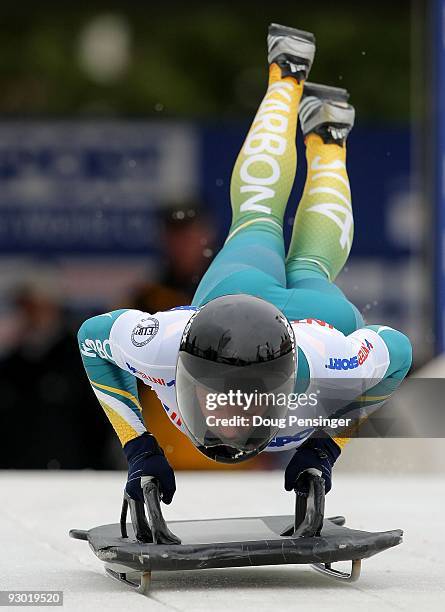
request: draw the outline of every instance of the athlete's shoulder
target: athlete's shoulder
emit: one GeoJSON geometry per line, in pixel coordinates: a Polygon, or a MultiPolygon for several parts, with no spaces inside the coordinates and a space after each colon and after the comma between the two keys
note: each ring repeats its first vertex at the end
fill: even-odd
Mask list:
{"type": "Polygon", "coordinates": [[[329,377],[340,377],[355,378],[359,377],[374,378],[380,378],[388,365],[387,352],[384,343],[375,331],[366,327],[358,329],[347,336],[326,322],[315,319],[305,319],[291,322],[294,331],[297,344],[305,354],[309,364],[311,376],[320,378],[329,377]]]}
{"type": "Polygon", "coordinates": [[[113,323],[110,334],[110,341],[116,362],[125,367],[126,359],[131,359],[139,363],[151,364],[155,366],[170,366],[175,363],[181,337],[185,326],[196,309],[190,306],[180,306],[167,311],[157,312],[153,314],[137,310],[128,310],[122,313],[113,323]]]}
{"type": "Polygon", "coordinates": [[[312,318],[308,318],[291,322],[297,345],[303,352],[309,365],[311,377],[318,378],[324,377],[329,370],[329,359],[337,355],[349,355],[350,349],[348,337],[329,323],[319,319],[312,318]]]}

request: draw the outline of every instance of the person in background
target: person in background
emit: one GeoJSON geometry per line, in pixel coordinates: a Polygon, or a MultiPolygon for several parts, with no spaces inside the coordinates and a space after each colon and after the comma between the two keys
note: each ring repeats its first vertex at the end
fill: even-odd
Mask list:
{"type": "Polygon", "coordinates": [[[167,208],[161,215],[163,230],[163,236],[165,269],[161,282],[168,287],[184,293],[188,296],[188,301],[183,303],[190,303],[201,279],[213,258],[215,250],[215,234],[214,225],[199,203],[190,202],[177,206],[167,208]]]}
{"type": "Polygon", "coordinates": [[[68,317],[51,289],[35,283],[18,288],[11,302],[17,318],[17,330],[15,342],[0,363],[0,383],[2,391],[2,400],[0,408],[0,431],[4,432],[0,452],[0,468],[27,469],[57,469],[110,468],[106,455],[110,437],[106,419],[97,409],[95,399],[91,395],[88,382],[85,378],[81,361],[77,353],[75,335],[67,322],[68,317]],[[96,450],[98,441],[101,451],[96,450]]]}

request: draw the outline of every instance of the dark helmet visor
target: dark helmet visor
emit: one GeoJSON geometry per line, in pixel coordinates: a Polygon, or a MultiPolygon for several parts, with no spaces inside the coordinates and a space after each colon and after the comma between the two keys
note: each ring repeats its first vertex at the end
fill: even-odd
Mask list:
{"type": "Polygon", "coordinates": [[[176,390],[178,404],[183,422],[192,440],[199,450],[213,459],[224,462],[237,462],[252,457],[265,448],[276,435],[287,414],[287,396],[295,390],[295,353],[291,351],[277,358],[242,366],[212,361],[180,350],[177,364],[176,377],[176,390]]]}

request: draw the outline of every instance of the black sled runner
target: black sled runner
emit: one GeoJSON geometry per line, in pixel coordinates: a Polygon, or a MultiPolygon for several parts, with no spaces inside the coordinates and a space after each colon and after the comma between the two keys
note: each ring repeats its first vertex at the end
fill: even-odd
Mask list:
{"type": "Polygon", "coordinates": [[[158,488],[155,481],[147,476],[142,484],[148,516],[147,522],[144,505],[125,496],[120,523],[101,526],[88,530],[72,529],[69,534],[73,538],[87,541],[97,557],[104,562],[107,574],[144,594],[148,592],[152,571],[176,571],[215,568],[289,564],[310,564],[315,570],[339,580],[352,582],[359,578],[362,560],[402,543],[403,531],[370,532],[355,530],[344,526],[346,518],[339,516],[324,519],[324,483],[321,477],[307,472],[303,475],[307,480],[308,496],[297,495],[295,515],[199,520],[173,521],[167,525],[162,516],[158,488]],[[351,570],[347,573],[333,568],[332,564],[340,561],[351,561],[351,570]],[[127,526],[126,519],[129,506],[132,524],[127,526]]]}

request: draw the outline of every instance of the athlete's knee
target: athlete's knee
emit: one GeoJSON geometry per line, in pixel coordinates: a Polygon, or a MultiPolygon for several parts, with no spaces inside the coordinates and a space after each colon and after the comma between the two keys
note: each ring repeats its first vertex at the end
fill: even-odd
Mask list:
{"type": "Polygon", "coordinates": [[[332,301],[332,317],[336,321],[332,323],[334,327],[346,335],[348,335],[354,332],[358,329],[364,326],[364,321],[362,315],[356,307],[343,296],[332,301]]]}
{"type": "Polygon", "coordinates": [[[383,339],[389,351],[390,363],[387,373],[387,376],[391,375],[402,379],[408,372],[412,364],[412,346],[408,337],[403,333],[397,330],[389,328],[381,331],[379,334],[383,339]]]}
{"type": "Polygon", "coordinates": [[[354,304],[350,303],[354,319],[355,330],[354,331],[364,327],[365,323],[362,315],[358,309],[354,304]]]}

